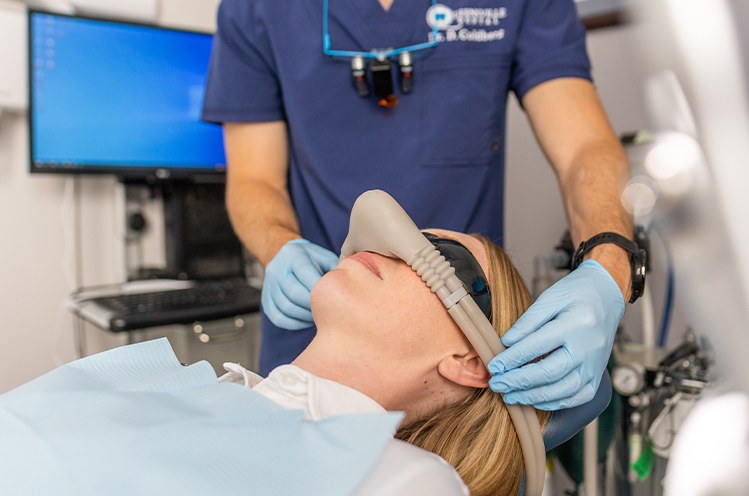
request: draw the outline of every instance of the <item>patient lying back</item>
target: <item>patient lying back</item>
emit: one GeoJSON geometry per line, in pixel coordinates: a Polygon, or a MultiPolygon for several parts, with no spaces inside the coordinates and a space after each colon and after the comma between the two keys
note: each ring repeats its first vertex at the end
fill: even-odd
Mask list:
{"type": "MultiPolygon", "coordinates": [[[[474,495],[518,495],[524,466],[521,448],[511,420],[500,395],[488,389],[489,372],[437,297],[402,260],[362,251],[344,259],[312,288],[311,303],[318,334],[291,366],[275,369],[265,381],[233,365],[224,380],[240,381],[285,407],[303,409],[311,420],[350,412],[401,411],[406,415],[396,437],[411,444],[393,441],[361,489],[377,488],[377,494],[463,494],[467,490],[443,460],[453,467],[474,495]]],[[[530,304],[528,292],[508,257],[498,246],[481,237],[430,228],[431,234],[457,241],[467,248],[485,272],[492,296],[492,323],[499,336],[506,331],[530,304]]],[[[543,422],[547,414],[538,412],[543,422]]]]}

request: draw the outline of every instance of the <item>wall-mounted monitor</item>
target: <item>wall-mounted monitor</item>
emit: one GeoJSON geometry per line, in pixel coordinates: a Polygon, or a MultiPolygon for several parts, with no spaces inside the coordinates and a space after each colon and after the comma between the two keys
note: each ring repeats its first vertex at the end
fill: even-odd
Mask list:
{"type": "Polygon", "coordinates": [[[29,14],[30,147],[32,172],[77,173],[109,173],[134,178],[151,178],[188,177],[201,174],[224,174],[226,166],[221,129],[218,125],[202,122],[200,117],[212,41],[212,34],[84,17],[63,15],[31,10],[29,14]]]}

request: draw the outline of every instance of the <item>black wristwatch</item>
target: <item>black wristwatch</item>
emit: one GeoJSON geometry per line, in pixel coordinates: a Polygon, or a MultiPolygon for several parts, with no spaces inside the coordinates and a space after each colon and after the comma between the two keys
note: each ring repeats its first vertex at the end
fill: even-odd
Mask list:
{"type": "Polygon", "coordinates": [[[639,247],[637,243],[619,234],[611,232],[604,232],[594,236],[580,244],[573,257],[571,265],[571,270],[575,269],[582,263],[584,255],[594,247],[601,244],[610,243],[614,244],[622,248],[628,252],[632,272],[631,283],[631,297],[628,303],[633,303],[643,294],[646,276],[647,254],[646,250],[639,247]]]}

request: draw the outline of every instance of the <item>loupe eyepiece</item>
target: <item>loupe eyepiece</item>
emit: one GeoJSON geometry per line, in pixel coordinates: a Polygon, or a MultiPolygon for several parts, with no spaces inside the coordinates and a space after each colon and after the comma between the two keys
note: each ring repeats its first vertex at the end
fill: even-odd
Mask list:
{"type": "Polygon", "coordinates": [[[364,98],[368,97],[370,93],[366,75],[366,68],[363,56],[356,56],[352,58],[351,65],[352,80],[356,89],[358,96],[364,98]]]}
{"type": "Polygon", "coordinates": [[[411,54],[408,52],[402,52],[399,56],[400,87],[402,93],[407,94],[411,93],[413,88],[413,71],[414,71],[411,54]]]}

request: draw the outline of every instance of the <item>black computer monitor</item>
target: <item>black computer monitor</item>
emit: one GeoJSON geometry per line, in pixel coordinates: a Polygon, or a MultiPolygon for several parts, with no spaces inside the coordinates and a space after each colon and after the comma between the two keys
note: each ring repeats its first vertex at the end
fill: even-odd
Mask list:
{"type": "Polygon", "coordinates": [[[164,178],[189,177],[199,174],[224,174],[226,165],[220,126],[201,121],[201,110],[212,41],[211,34],[31,10],[29,14],[30,130],[31,172],[110,173],[132,178],[164,178]]]}

